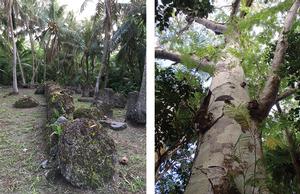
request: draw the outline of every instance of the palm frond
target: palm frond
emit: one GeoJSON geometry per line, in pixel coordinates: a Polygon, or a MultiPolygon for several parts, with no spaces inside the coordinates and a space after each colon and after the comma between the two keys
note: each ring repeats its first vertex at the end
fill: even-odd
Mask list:
{"type": "Polygon", "coordinates": [[[63,5],[59,7],[56,13],[56,18],[61,18],[63,16],[65,9],[67,6],[68,5],[63,5]]]}
{"type": "Polygon", "coordinates": [[[130,21],[125,22],[119,29],[118,27],[118,29],[113,35],[112,39],[111,40],[111,51],[114,51],[118,45],[121,41],[121,37],[126,33],[127,33],[132,26],[132,22],[130,21]]]}
{"type": "Polygon", "coordinates": [[[84,0],[84,1],[81,5],[80,9],[80,13],[82,13],[85,9],[88,3],[92,1],[93,0],[84,0]]]}

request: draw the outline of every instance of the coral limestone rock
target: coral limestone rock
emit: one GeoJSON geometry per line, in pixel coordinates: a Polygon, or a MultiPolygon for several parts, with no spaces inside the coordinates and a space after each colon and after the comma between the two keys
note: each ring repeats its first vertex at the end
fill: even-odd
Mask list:
{"type": "Polygon", "coordinates": [[[93,120],[85,119],[76,119],[65,127],[59,143],[59,155],[58,153],[59,166],[61,170],[61,174],[73,185],[83,188],[98,188],[111,181],[115,172],[116,152],[114,141],[108,135],[105,129],[100,124],[93,120]]]}
{"type": "Polygon", "coordinates": [[[104,118],[104,113],[99,109],[95,107],[90,107],[92,108],[79,108],[74,111],[73,116],[74,119],[79,118],[86,118],[90,119],[97,120],[104,118]]]}

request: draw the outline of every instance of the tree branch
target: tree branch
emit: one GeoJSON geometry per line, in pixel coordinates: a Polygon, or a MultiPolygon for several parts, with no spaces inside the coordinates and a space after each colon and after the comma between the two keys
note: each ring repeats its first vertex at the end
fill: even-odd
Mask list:
{"type": "Polygon", "coordinates": [[[277,96],[276,101],[277,102],[278,102],[294,94],[298,91],[300,91],[299,88],[290,88],[288,89],[284,92],[281,94],[277,96]]]}
{"type": "Polygon", "coordinates": [[[174,153],[187,141],[186,136],[184,136],[179,140],[176,143],[170,147],[161,155],[159,157],[155,163],[155,170],[156,174],[159,174],[158,169],[159,171],[159,165],[160,167],[161,163],[165,161],[169,158],[171,158],[174,153]]]}
{"type": "Polygon", "coordinates": [[[193,20],[189,20],[186,22],[188,22],[185,27],[184,27],[175,34],[178,36],[180,36],[183,32],[188,30],[193,22],[193,20]]]}
{"type": "Polygon", "coordinates": [[[270,110],[276,100],[279,89],[280,83],[280,78],[277,73],[283,62],[285,53],[288,47],[287,34],[290,30],[300,5],[300,0],[295,0],[286,17],[283,29],[279,37],[274,54],[274,57],[272,61],[272,68],[269,74],[268,79],[262,92],[260,96],[259,102],[260,104],[260,110],[262,119],[266,118],[269,113],[270,110]]]}
{"type": "Polygon", "coordinates": [[[232,10],[230,16],[231,18],[235,16],[236,16],[237,13],[239,9],[240,1],[242,0],[234,0],[234,2],[232,4],[232,10]]]}
{"type": "MultiPolygon", "coordinates": [[[[162,59],[170,60],[176,62],[176,64],[178,63],[182,63],[182,55],[178,53],[172,53],[168,51],[164,50],[155,50],[155,58],[162,59]]],[[[195,56],[191,56],[191,59],[194,60],[195,63],[197,63],[199,68],[210,65],[212,65],[212,64],[207,58],[201,59],[195,56]]]]}
{"type": "Polygon", "coordinates": [[[196,22],[203,25],[204,26],[208,29],[209,29],[215,32],[215,34],[220,35],[218,34],[222,34],[227,30],[227,26],[223,24],[218,23],[207,19],[201,18],[195,18],[195,22],[196,22]]]}
{"type": "MultiPolygon", "coordinates": [[[[251,6],[253,2],[253,0],[246,0],[246,2],[245,6],[247,7],[251,7],[251,6]]],[[[247,13],[244,11],[243,10],[240,14],[240,17],[243,18],[245,17],[247,13]]]]}

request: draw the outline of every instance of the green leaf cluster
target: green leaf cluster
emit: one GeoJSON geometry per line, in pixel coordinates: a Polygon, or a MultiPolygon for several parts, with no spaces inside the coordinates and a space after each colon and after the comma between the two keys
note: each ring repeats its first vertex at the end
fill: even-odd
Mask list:
{"type": "Polygon", "coordinates": [[[226,115],[231,118],[235,119],[236,122],[240,124],[242,129],[245,130],[249,130],[251,125],[251,119],[248,108],[243,104],[239,104],[238,106],[230,105],[225,106],[224,111],[224,115],[226,115]]]}
{"type": "Polygon", "coordinates": [[[57,134],[58,136],[62,136],[61,135],[63,131],[63,127],[60,125],[55,124],[51,124],[50,126],[52,130],[54,133],[55,134],[57,134]]]}

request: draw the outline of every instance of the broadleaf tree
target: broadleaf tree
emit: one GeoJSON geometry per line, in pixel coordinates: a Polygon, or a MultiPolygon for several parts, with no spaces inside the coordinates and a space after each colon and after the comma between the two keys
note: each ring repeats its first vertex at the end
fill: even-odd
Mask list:
{"type": "MultiPolygon", "coordinates": [[[[271,1],[235,0],[226,4],[216,1],[191,1],[187,4],[183,1],[162,1],[156,3],[156,18],[158,43],[155,53],[157,61],[157,68],[161,69],[156,76],[156,116],[160,115],[156,120],[156,192],[161,193],[183,192],[200,194],[215,193],[281,193],[285,191],[292,193],[299,192],[299,134],[299,67],[300,55],[298,47],[299,37],[299,0],[271,1]],[[203,89],[198,96],[198,105],[193,106],[185,101],[180,90],[174,90],[179,96],[177,100],[186,106],[190,113],[179,108],[178,103],[174,105],[162,106],[160,91],[166,84],[171,84],[170,88],[174,89],[179,83],[165,79],[166,83],[162,83],[162,77],[161,73],[167,66],[177,73],[177,78],[180,83],[187,80],[187,76],[182,76],[182,72],[187,71],[192,75],[201,79],[203,84],[197,87],[203,89]],[[275,168],[285,164],[289,165],[289,172],[282,174],[288,179],[281,179],[275,176],[282,172],[275,168]],[[196,142],[197,148],[188,157],[182,153],[190,150],[196,142]],[[177,114],[185,112],[186,118],[178,117],[181,122],[175,119],[177,114]],[[192,165],[182,173],[183,166],[192,161],[192,165]],[[209,79],[205,76],[201,75],[204,71],[209,73],[209,79]],[[184,118],[190,125],[183,125],[184,118]],[[174,182],[181,185],[179,188],[174,186],[174,182]],[[175,130],[175,126],[181,126],[180,130],[175,130]],[[170,119],[162,121],[163,116],[170,119]],[[198,41],[201,36],[203,41],[198,41]],[[209,84],[209,87],[202,87],[209,84]],[[174,137],[171,141],[169,137],[174,137]]],[[[190,81],[189,85],[194,86],[190,81]]]]}

